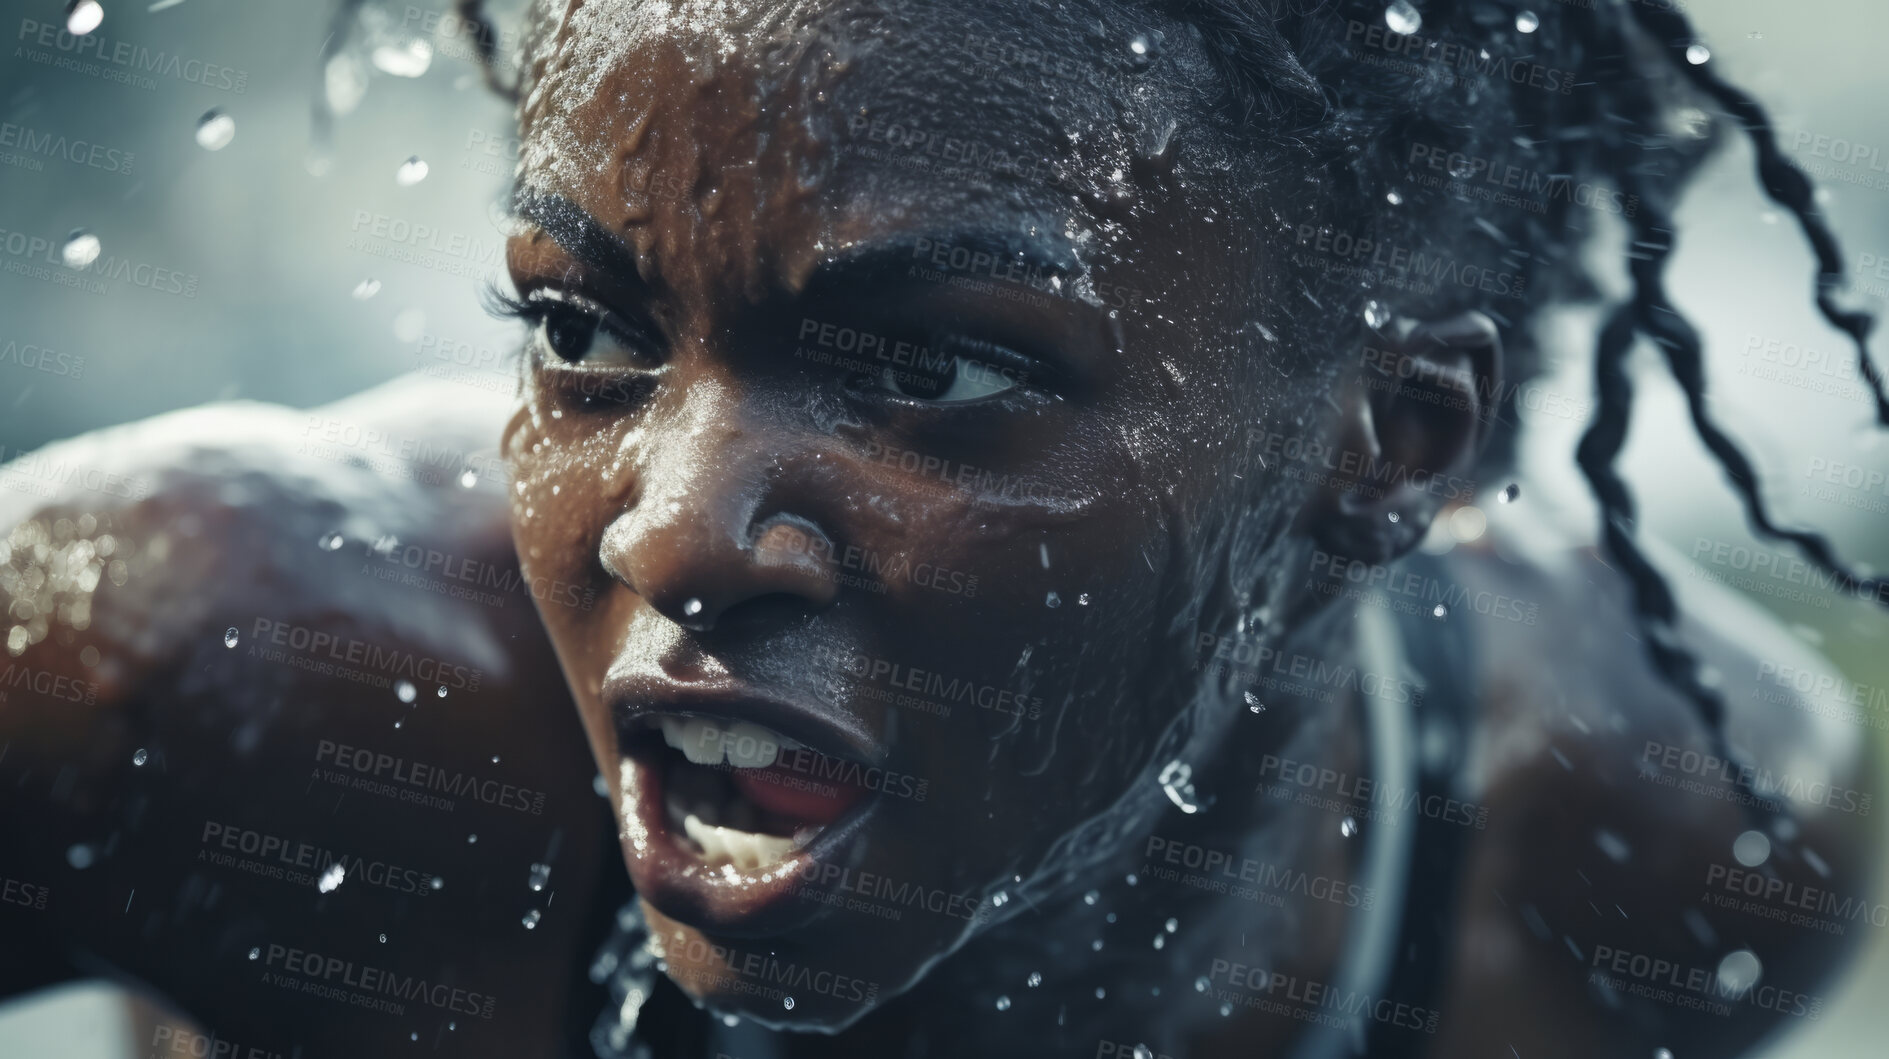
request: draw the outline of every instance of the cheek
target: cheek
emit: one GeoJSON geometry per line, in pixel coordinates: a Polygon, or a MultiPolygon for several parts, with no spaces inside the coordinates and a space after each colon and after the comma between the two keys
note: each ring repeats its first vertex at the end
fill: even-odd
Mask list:
{"type": "MultiPolygon", "coordinates": [[[[610,579],[598,560],[602,531],[621,509],[630,486],[626,460],[618,455],[623,429],[616,421],[576,415],[529,395],[508,436],[507,456],[514,468],[510,499],[514,537],[527,575],[576,586],[593,599],[605,595],[610,579]]],[[[583,614],[545,613],[546,620],[555,627],[583,614]]]]}

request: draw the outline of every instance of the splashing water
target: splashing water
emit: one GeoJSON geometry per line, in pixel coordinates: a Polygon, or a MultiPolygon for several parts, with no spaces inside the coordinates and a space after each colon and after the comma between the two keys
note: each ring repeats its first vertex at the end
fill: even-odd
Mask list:
{"type": "Polygon", "coordinates": [[[132,763],[136,766],[140,767],[147,763],[148,758],[148,754],[145,749],[141,748],[134,752],[132,759],[132,763]]]}
{"type": "Polygon", "coordinates": [[[395,175],[396,183],[404,187],[416,185],[425,179],[429,171],[429,165],[416,155],[408,158],[397,170],[395,175]]]}
{"type": "Polygon", "coordinates": [[[1705,45],[1695,43],[1687,48],[1685,55],[1687,62],[1693,65],[1702,65],[1710,60],[1711,52],[1705,45]]]}
{"type": "Polygon", "coordinates": [[[1191,766],[1176,759],[1164,766],[1157,778],[1163,790],[1171,801],[1185,813],[1192,814],[1198,812],[1200,808],[1195,790],[1191,782],[1191,766]]]}
{"type": "Polygon", "coordinates": [[[534,930],[542,918],[542,911],[537,909],[531,909],[522,918],[521,923],[525,930],[534,930]]]}
{"type": "Polygon", "coordinates": [[[331,865],[320,877],[317,882],[317,887],[320,893],[331,893],[341,885],[345,877],[345,868],[338,862],[331,865]]]}
{"type": "Polygon", "coordinates": [[[549,865],[541,863],[533,863],[529,868],[527,887],[534,892],[542,891],[546,887],[551,870],[549,865]]]}
{"type": "Polygon", "coordinates": [[[787,1010],[792,1010],[795,1005],[794,999],[790,996],[785,996],[783,999],[783,1007],[787,1010]]]}
{"type": "Polygon", "coordinates": [[[226,648],[233,649],[238,646],[240,638],[238,628],[231,627],[226,630],[223,640],[226,648]]]}
{"type": "Polygon", "coordinates": [[[233,118],[219,109],[213,108],[202,115],[195,131],[195,139],[199,146],[209,151],[220,151],[231,143],[235,134],[235,123],[233,118]]]}
{"type": "Polygon", "coordinates": [[[1538,29],[1540,24],[1538,16],[1534,12],[1525,10],[1516,14],[1515,25],[1518,32],[1525,34],[1532,34],[1538,29]]]}
{"type": "Polygon", "coordinates": [[[1355,837],[1359,831],[1359,826],[1355,819],[1350,816],[1346,816],[1341,823],[1340,830],[1342,836],[1348,838],[1355,837]]]}
{"type": "Polygon", "coordinates": [[[100,255],[102,248],[100,241],[97,237],[83,229],[74,229],[69,235],[61,250],[61,259],[66,266],[75,270],[82,269],[92,264],[100,255]]]}
{"type": "Polygon", "coordinates": [[[67,7],[66,31],[73,36],[85,36],[97,29],[102,22],[105,14],[103,7],[95,0],[74,0],[67,7]]]}
{"type": "Polygon", "coordinates": [[[1406,0],[1396,0],[1385,10],[1385,20],[1388,27],[1395,33],[1408,36],[1415,33],[1421,28],[1422,22],[1421,14],[1406,0]]]}

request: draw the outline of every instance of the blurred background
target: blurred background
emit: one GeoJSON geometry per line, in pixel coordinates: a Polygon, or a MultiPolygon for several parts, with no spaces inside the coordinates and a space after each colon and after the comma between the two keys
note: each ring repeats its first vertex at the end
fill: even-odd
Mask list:
{"type": "MultiPolygon", "coordinates": [[[[481,309],[481,288],[502,276],[502,197],[516,151],[508,106],[482,87],[469,34],[439,0],[389,4],[342,21],[335,0],[107,0],[83,50],[61,51],[49,30],[76,16],[64,0],[9,3],[7,56],[0,57],[0,463],[72,434],[215,400],[242,398],[311,407],[418,368],[485,390],[508,389],[514,331],[481,309]]],[[[1860,562],[1888,565],[1889,445],[1876,445],[1870,405],[1844,341],[1814,313],[1811,258],[1791,220],[1764,200],[1752,178],[1752,152],[1733,137],[1680,212],[1672,293],[1707,338],[1712,404],[1767,476],[1767,493],[1787,521],[1819,526],[1860,562]]],[[[1692,0],[1686,7],[1724,74],[1770,106],[1787,152],[1816,177],[1853,274],[1852,299],[1880,312],[1889,306],[1889,69],[1879,59],[1889,6],[1862,0],[1692,0]]],[[[1648,350],[1639,351],[1639,398],[1624,468],[1639,494],[1643,530],[1687,556],[1709,543],[1752,544],[1739,505],[1692,435],[1680,397],[1648,350]]],[[[1717,571],[1869,688],[1889,688],[1888,619],[1865,605],[1729,566],[1717,571]]],[[[1880,929],[1867,929],[1871,947],[1826,1016],[1765,1052],[1769,1059],[1879,1055],[1889,1030],[1889,955],[1880,929]]],[[[1571,456],[1581,422],[1542,415],[1527,435],[1521,477],[1531,512],[1578,529],[1594,521],[1571,456]]],[[[1551,384],[1585,406],[1592,316],[1570,312],[1551,384]]],[[[509,54],[518,2],[492,5],[509,54]]]]}

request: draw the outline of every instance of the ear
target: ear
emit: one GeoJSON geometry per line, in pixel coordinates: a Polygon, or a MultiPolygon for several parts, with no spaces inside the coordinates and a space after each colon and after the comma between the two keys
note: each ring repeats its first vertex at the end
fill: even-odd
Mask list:
{"type": "Polygon", "coordinates": [[[1415,547],[1445,503],[1470,500],[1476,484],[1466,478],[1487,439],[1496,395],[1501,394],[1501,348],[1498,328],[1486,314],[1474,310],[1436,321],[1394,320],[1380,330],[1367,331],[1358,372],[1342,383],[1335,399],[1339,409],[1319,491],[1303,511],[1304,530],[1326,550],[1371,563],[1386,563],[1415,547]]]}

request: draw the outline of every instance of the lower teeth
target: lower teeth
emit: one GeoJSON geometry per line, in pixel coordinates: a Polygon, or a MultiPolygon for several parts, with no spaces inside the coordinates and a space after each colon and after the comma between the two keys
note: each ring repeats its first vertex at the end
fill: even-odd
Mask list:
{"type": "Polygon", "coordinates": [[[685,807],[672,787],[665,800],[668,819],[672,826],[679,829],[710,866],[731,866],[737,870],[750,871],[775,864],[806,844],[819,833],[819,827],[802,827],[791,838],[761,833],[707,822],[703,816],[745,823],[752,819],[753,807],[738,800],[716,812],[704,803],[698,803],[693,810],[685,807]]]}

